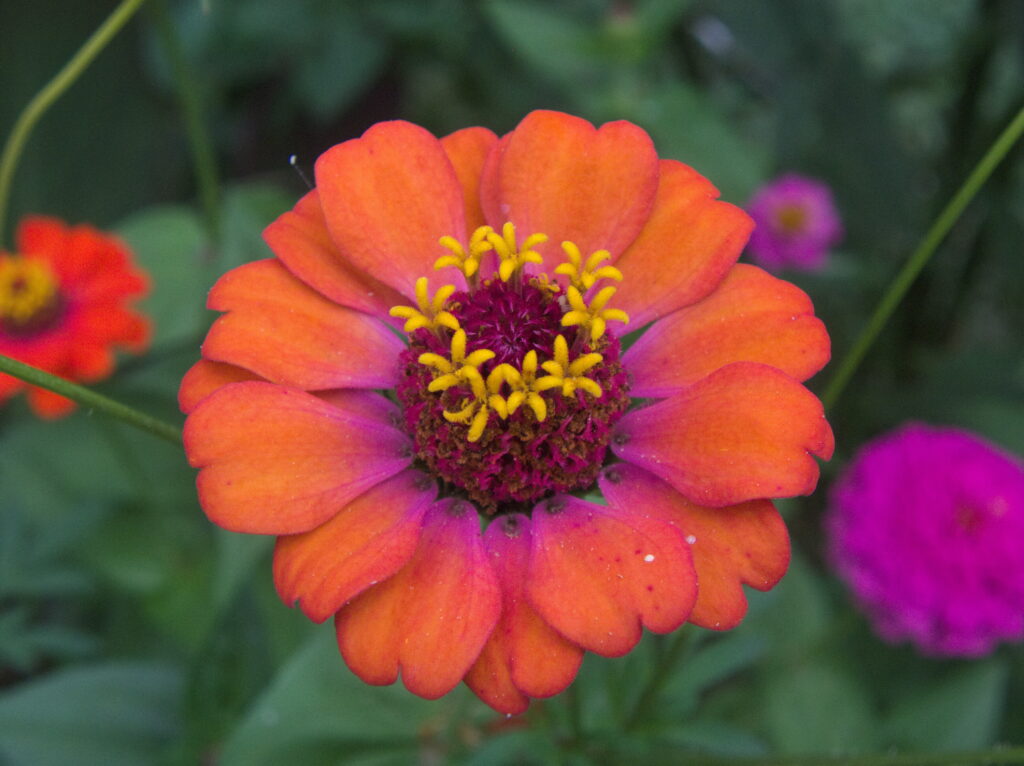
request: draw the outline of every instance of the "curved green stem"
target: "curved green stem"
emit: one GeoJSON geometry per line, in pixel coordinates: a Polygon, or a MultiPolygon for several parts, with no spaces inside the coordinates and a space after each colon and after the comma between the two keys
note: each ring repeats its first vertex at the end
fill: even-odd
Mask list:
{"type": "Polygon", "coordinates": [[[659,696],[666,682],[671,678],[674,667],[685,654],[691,643],[692,630],[680,629],[675,635],[663,639],[669,643],[660,654],[634,708],[624,724],[624,729],[628,731],[637,728],[652,717],[659,696]]]}
{"type": "Polygon", "coordinates": [[[1020,137],[1024,129],[1024,108],[1022,108],[1008,126],[996,140],[937,218],[903,267],[894,279],[854,344],[842,359],[836,372],[823,392],[822,399],[826,409],[832,409],[870,348],[914,281],[964,210],[1020,137]]]}
{"type": "Polygon", "coordinates": [[[123,0],[115,10],[48,84],[41,89],[20,114],[5,144],[0,160],[0,247],[4,240],[4,228],[10,191],[17,165],[28,138],[36,123],[49,108],[78,78],[146,0],[123,0]]]}
{"type": "Polygon", "coordinates": [[[713,757],[700,761],[708,766],[1016,766],[1024,764],[1024,748],[998,748],[984,751],[929,753],[889,753],[869,755],[833,756],[808,756],[749,758],[719,758],[713,757]]]}
{"type": "Polygon", "coordinates": [[[193,166],[200,200],[210,238],[216,248],[220,241],[221,224],[220,217],[220,191],[215,151],[203,115],[201,93],[192,69],[188,62],[164,0],[160,0],[150,6],[157,30],[171,65],[185,122],[185,126],[192,152],[193,166]]]}
{"type": "Polygon", "coordinates": [[[178,427],[153,417],[105,396],[7,356],[0,354],[0,373],[5,373],[31,384],[64,396],[86,407],[106,414],[177,445],[181,445],[182,433],[178,427]]]}

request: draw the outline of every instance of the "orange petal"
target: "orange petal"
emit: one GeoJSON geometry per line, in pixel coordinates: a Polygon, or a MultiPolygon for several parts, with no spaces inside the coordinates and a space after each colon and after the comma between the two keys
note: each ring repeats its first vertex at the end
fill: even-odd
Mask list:
{"type": "Polygon", "coordinates": [[[488,155],[499,139],[491,130],[480,127],[472,127],[457,131],[441,139],[441,143],[453,166],[463,190],[467,231],[472,232],[478,227],[486,223],[480,201],[480,185],[483,168],[488,155]]]}
{"type": "Polygon", "coordinates": [[[187,419],[184,432],[185,450],[191,465],[201,469],[197,481],[201,504],[208,517],[216,524],[233,531],[266,534],[293,534],[308,531],[332,517],[354,498],[410,465],[411,446],[405,436],[386,422],[342,411],[306,392],[262,382],[239,382],[219,389],[202,400],[187,419]]]}
{"type": "Polygon", "coordinates": [[[407,303],[401,294],[347,262],[329,236],[317,189],[306,194],[291,211],[284,213],[263,231],[265,241],[291,273],[323,295],[335,302],[390,322],[388,311],[393,306],[407,303]]]}
{"type": "Polygon", "coordinates": [[[709,508],[693,504],[660,479],[636,466],[623,463],[606,468],[600,480],[601,492],[615,506],[639,508],[671,522],[682,531],[691,551],[699,585],[697,600],[688,620],[702,627],[719,630],[731,629],[740,623],[747,610],[747,601],[740,584],[744,583],[760,590],[768,590],[780,580],[788,567],[790,556],[789,537],[783,520],[769,500],[757,500],[722,508],[709,508]]]}
{"type": "Polygon", "coordinates": [[[513,714],[524,711],[528,702],[524,694],[534,697],[548,697],[563,691],[575,677],[583,657],[583,651],[553,630],[537,613],[527,599],[524,576],[527,570],[532,538],[530,518],[520,515],[511,515],[491,523],[484,536],[484,542],[502,588],[502,616],[477,662],[466,678],[466,682],[480,698],[499,711],[513,714]]]}
{"type": "Polygon", "coordinates": [[[178,399],[179,407],[183,413],[188,414],[208,395],[228,384],[243,381],[261,381],[265,379],[243,368],[228,364],[200,359],[184,375],[178,391],[178,399]]]}
{"type": "Polygon", "coordinates": [[[75,331],[82,334],[94,343],[103,344],[116,344],[137,352],[143,351],[148,346],[151,330],[148,320],[140,315],[123,307],[120,302],[107,300],[82,307],[75,313],[75,331]]]}
{"type": "Polygon", "coordinates": [[[558,496],[535,507],[532,518],[533,540],[526,587],[531,601],[542,617],[562,635],[586,649],[608,657],[626,654],[640,638],[642,625],[655,632],[668,632],[677,628],[690,613],[698,590],[689,550],[679,529],[640,510],[592,504],[569,496],[558,496]]]}
{"type": "Polygon", "coordinates": [[[629,331],[636,330],[659,317],[696,302],[711,293],[740,255],[753,228],[753,222],[746,213],[731,204],[717,201],[718,190],[700,174],[682,163],[663,159],[660,163],[660,180],[656,199],[648,221],[635,241],[615,264],[625,276],[614,298],[614,306],[627,312],[630,317],[629,331]]]}
{"type": "Polygon", "coordinates": [[[544,268],[550,273],[564,258],[560,245],[563,240],[573,240],[585,254],[606,248],[615,256],[621,254],[639,234],[651,210],[658,184],[658,159],[651,139],[641,128],[624,121],[606,123],[599,129],[582,119],[554,111],[534,111],[525,117],[500,148],[500,167],[485,172],[481,194],[488,223],[499,228],[507,221],[513,221],[521,238],[537,232],[547,234],[550,240],[537,248],[545,257],[544,268]]]}
{"type": "MultiPolygon", "coordinates": [[[[412,299],[417,278],[427,276],[433,289],[453,280],[451,272],[436,273],[432,263],[447,252],[437,241],[446,234],[461,240],[467,237],[462,186],[440,142],[426,130],[407,122],[395,121],[375,124],[362,137],[339,144],[321,155],[316,164],[316,181],[329,231],[343,256],[362,270],[412,299]]],[[[465,286],[461,276],[456,286],[465,286]]]]}
{"type": "Polygon", "coordinates": [[[66,416],[76,408],[77,404],[72,400],[47,390],[33,386],[27,386],[28,401],[32,409],[36,414],[45,419],[56,419],[66,416]]]}
{"type": "Polygon", "coordinates": [[[812,455],[830,459],[835,444],[820,401],[799,383],[773,367],[743,361],[724,367],[678,394],[653,405],[626,414],[617,425],[611,444],[616,455],[661,477],[696,504],[718,507],[755,499],[810,494],[816,485],[820,469],[812,455]]]}
{"type": "Polygon", "coordinates": [[[66,249],[67,227],[58,219],[46,216],[25,216],[19,223],[15,236],[16,252],[23,254],[45,254],[51,256],[59,255],[61,251],[66,249]]]}
{"type": "Polygon", "coordinates": [[[479,698],[496,711],[508,715],[519,715],[528,709],[530,702],[529,697],[519,690],[513,681],[509,664],[510,651],[505,640],[503,624],[500,620],[490,638],[481,651],[476,661],[465,676],[465,682],[479,698]]]}
{"type": "Polygon", "coordinates": [[[801,382],[815,374],[827,363],[830,353],[829,337],[823,323],[813,315],[813,307],[807,295],[796,286],[774,277],[754,266],[738,263],[728,274],[717,290],[700,302],[671,314],[652,325],[629,350],[623,360],[632,377],[631,395],[638,397],[663,397],[673,394],[720,368],[737,361],[758,362],[776,367],[801,382]]]}
{"type": "Polygon", "coordinates": [[[461,681],[478,656],[500,615],[501,597],[498,582],[485,553],[477,513],[468,502],[448,498],[432,505],[423,519],[423,532],[415,552],[405,567],[388,580],[368,590],[339,611],[335,620],[340,651],[349,667],[368,684],[392,684],[401,672],[404,684],[412,692],[432,700],[443,695],[461,681]]]}
{"type": "Polygon", "coordinates": [[[371,391],[355,389],[339,389],[328,391],[318,391],[313,394],[331,405],[347,412],[390,424],[401,429],[403,423],[399,407],[393,402],[382,395],[371,391]]]}
{"type": "Polygon", "coordinates": [[[383,324],[365,314],[334,304],[296,279],[274,258],[243,265],[225,274],[210,291],[208,305],[211,309],[228,312],[213,324],[203,345],[203,356],[208,359],[241,366],[271,381],[304,389],[357,388],[388,388],[394,385],[397,357],[405,345],[383,324]]]}
{"type": "Polygon", "coordinates": [[[75,380],[89,383],[101,380],[109,376],[114,369],[115,361],[113,351],[108,345],[82,341],[71,348],[68,363],[68,372],[75,380]]]}
{"type": "Polygon", "coordinates": [[[297,599],[302,610],[312,621],[321,622],[368,587],[386,579],[402,568],[412,555],[419,538],[423,513],[436,497],[436,485],[429,477],[417,471],[409,470],[377,485],[351,502],[325,523],[306,533],[279,537],[275,548],[273,569],[276,588],[282,600],[290,607],[297,599]]]}
{"type": "MultiPolygon", "coordinates": [[[[0,373],[0,403],[3,403],[28,386],[19,379],[6,374],[0,373]]],[[[4,350],[0,349],[0,353],[6,353],[4,350]]]]}

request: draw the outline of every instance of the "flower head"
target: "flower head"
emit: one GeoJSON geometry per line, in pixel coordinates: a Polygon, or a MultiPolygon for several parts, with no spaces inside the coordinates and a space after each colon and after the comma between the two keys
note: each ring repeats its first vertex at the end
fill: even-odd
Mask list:
{"type": "Polygon", "coordinates": [[[439,139],[407,122],[384,123],[326,152],[316,164],[317,187],[264,232],[275,257],[227,273],[211,291],[209,306],[221,312],[181,390],[186,447],[206,515],[229,530],[279,535],[273,570],[279,595],[317,621],[333,616],[342,656],[367,683],[402,682],[422,697],[440,697],[463,679],[488,704],[510,714],[569,685],[586,649],[611,657],[629,652],[643,631],[671,632],[685,621],[723,630],[738,623],[747,607],[741,584],[766,590],[784,574],[789,554],[787,533],[769,498],[812,492],[819,474],[814,456],[829,457],[833,439],[820,404],[800,383],[825,365],[829,337],[802,291],[751,266],[734,265],[752,226],[746,213],[719,200],[712,184],[682,163],[658,159],[648,135],[625,121],[601,126],[556,112],[533,112],[503,139],[476,127],[439,139]],[[649,326],[647,332],[625,352],[620,333],[649,326]]]}
{"type": "Polygon", "coordinates": [[[816,270],[823,266],[829,250],[843,238],[843,228],[829,188],[822,182],[795,174],[788,174],[777,179],[761,188],[749,203],[748,211],[757,224],[749,243],[750,253],[756,262],[770,270],[789,268],[804,270],[816,270]]]}
{"type": "Polygon", "coordinates": [[[834,566],[866,610],[878,633],[890,642],[911,641],[924,653],[949,656],[978,656],[987,653],[1000,641],[1024,639],[1024,563],[1019,548],[1024,535],[1024,465],[967,431],[910,424],[866,444],[834,488],[827,525],[829,552],[834,566]]]}
{"type": "MultiPolygon", "coordinates": [[[[87,225],[69,227],[54,218],[30,217],[23,220],[17,231],[15,253],[0,252],[0,353],[72,381],[93,382],[109,376],[114,366],[114,346],[140,352],[148,344],[149,328],[146,319],[128,307],[132,300],[145,294],[148,285],[145,276],[132,262],[131,253],[122,242],[87,225]]],[[[37,414],[49,418],[63,416],[75,407],[68,398],[26,384],[11,376],[0,374],[0,403],[27,387],[29,403],[37,414]]]]}

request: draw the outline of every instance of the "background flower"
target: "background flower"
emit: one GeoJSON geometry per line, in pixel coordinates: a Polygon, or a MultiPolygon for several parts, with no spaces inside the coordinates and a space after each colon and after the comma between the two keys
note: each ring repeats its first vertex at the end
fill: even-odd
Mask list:
{"type": "Polygon", "coordinates": [[[771,270],[790,268],[800,270],[816,270],[824,266],[829,250],[843,238],[843,227],[829,187],[821,181],[795,174],[789,174],[778,178],[760,188],[748,204],[747,209],[757,223],[749,244],[750,254],[757,263],[771,270]]]}
{"type": "MultiPolygon", "coordinates": [[[[0,353],[72,381],[91,383],[109,376],[115,366],[114,348],[122,348],[138,353],[145,349],[149,338],[149,322],[129,305],[148,291],[147,277],[135,266],[125,243],[88,225],[70,227],[55,218],[35,217],[24,218],[17,231],[14,253],[0,253],[0,353]]],[[[52,418],[67,414],[75,405],[71,400],[0,373],[0,403],[26,387],[30,404],[39,415],[52,418]]]]}
{"type": "Polygon", "coordinates": [[[865,445],[832,490],[832,507],[827,522],[829,558],[868,614],[880,636],[892,642],[911,640],[924,653],[948,656],[979,656],[990,652],[998,642],[1024,639],[1024,557],[1020,554],[1024,532],[1024,464],[968,432],[911,423],[865,445]]]}

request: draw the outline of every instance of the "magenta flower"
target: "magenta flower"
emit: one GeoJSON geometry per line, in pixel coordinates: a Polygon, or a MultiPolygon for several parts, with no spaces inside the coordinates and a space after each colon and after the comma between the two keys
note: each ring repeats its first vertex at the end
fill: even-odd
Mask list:
{"type": "Polygon", "coordinates": [[[819,181],[795,174],[787,174],[758,189],[748,206],[748,211],[757,225],[749,242],[749,253],[758,264],[770,270],[789,268],[812,271],[823,267],[829,250],[843,238],[843,227],[828,186],[819,181]]]}
{"type": "Polygon", "coordinates": [[[912,641],[923,653],[946,656],[980,656],[990,652],[998,641],[1024,639],[1024,556],[1020,555],[1024,533],[1024,466],[1017,460],[968,432],[910,423],[865,445],[835,486],[826,525],[829,558],[871,618],[877,632],[889,642],[912,641]]]}

